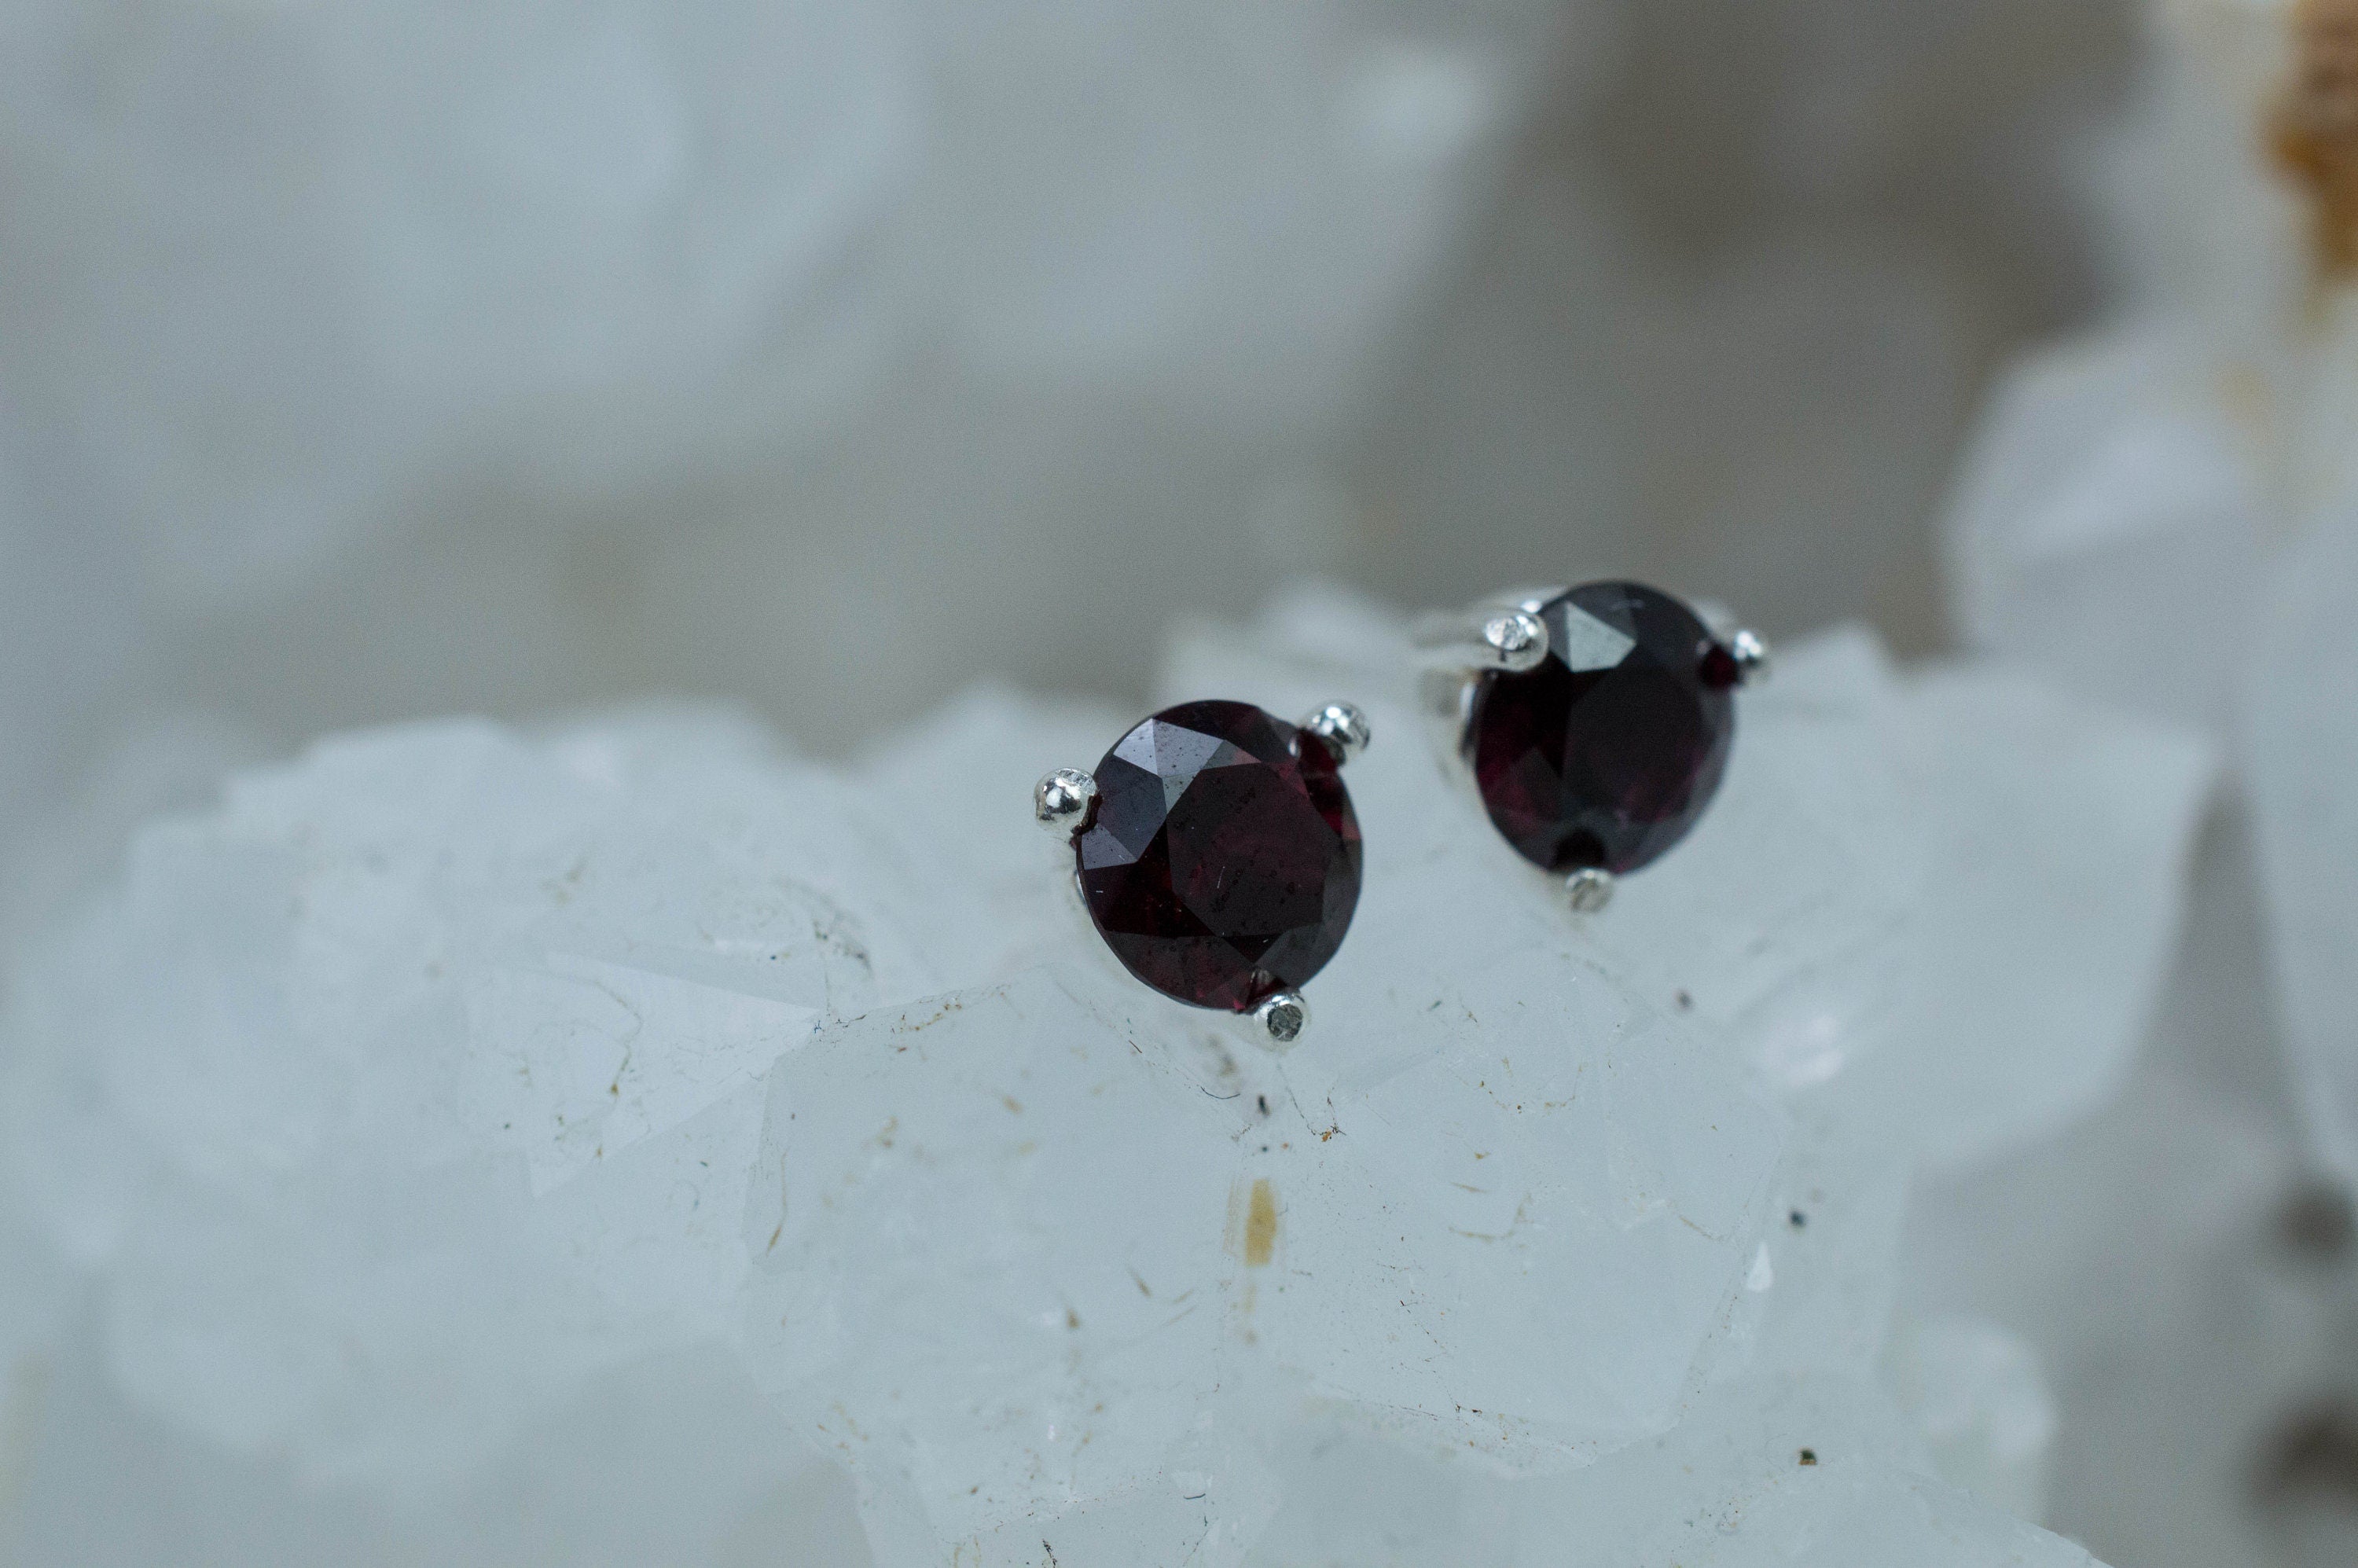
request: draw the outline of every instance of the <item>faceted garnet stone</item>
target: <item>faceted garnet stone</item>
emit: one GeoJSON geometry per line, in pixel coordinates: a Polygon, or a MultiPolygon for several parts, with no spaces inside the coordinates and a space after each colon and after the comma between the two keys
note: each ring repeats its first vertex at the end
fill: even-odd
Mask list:
{"type": "Polygon", "coordinates": [[[1097,766],[1098,797],[1090,822],[1076,842],[1080,888],[1094,922],[1122,963],[1143,982],[1185,1003],[1244,1011],[1276,991],[1301,986],[1336,954],[1352,917],[1360,886],[1362,842],[1348,796],[1326,746],[1249,704],[1205,700],[1152,715],[1122,738],[1097,766]]]}
{"type": "Polygon", "coordinates": [[[1622,581],[1576,587],[1540,607],[1549,635],[1549,657],[1528,674],[1486,676],[1476,694],[1467,741],[1481,798],[1494,825],[1522,855],[1552,871],[1600,867],[1618,874],[1642,867],[1678,843],[1708,804],[1721,779],[1733,734],[1735,662],[1684,604],[1655,589],[1622,581]]]}

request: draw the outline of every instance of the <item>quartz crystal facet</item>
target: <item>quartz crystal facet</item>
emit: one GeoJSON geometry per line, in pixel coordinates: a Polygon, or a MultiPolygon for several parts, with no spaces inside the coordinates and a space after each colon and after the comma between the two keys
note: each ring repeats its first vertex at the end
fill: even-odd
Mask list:
{"type": "Polygon", "coordinates": [[[1476,690],[1466,744],[1482,800],[1492,822],[1523,857],[1553,872],[1595,867],[1620,874],[1645,866],[1680,840],[1708,804],[1721,779],[1733,734],[1736,664],[1688,607],[1659,590],[1625,581],[1576,587],[1537,608],[1550,638],[1548,657],[1529,673],[1487,675],[1476,690]]]}
{"type": "Polygon", "coordinates": [[[1143,982],[1185,1003],[1245,1012],[1277,990],[1298,988],[1334,957],[1350,923],[1360,886],[1362,849],[1358,827],[1333,754],[1321,743],[1254,706],[1217,700],[1183,704],[1145,719],[1108,752],[1095,772],[1099,795],[1089,824],[1076,841],[1080,889],[1095,925],[1127,968],[1143,982]]]}

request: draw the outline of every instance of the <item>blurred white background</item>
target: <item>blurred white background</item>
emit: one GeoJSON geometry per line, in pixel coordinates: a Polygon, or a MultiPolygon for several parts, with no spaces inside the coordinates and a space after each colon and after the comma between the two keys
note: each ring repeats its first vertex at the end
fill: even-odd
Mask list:
{"type": "Polygon", "coordinates": [[[1315,570],[1421,603],[1521,579],[1625,569],[1735,603],[1773,631],[1863,614],[1914,650],[1942,638],[1928,524],[1979,384],[2007,348],[2098,306],[2104,270],[2073,186],[2118,111],[2133,27],[2119,0],[1722,0],[1336,4],[433,5],[17,0],[0,29],[0,465],[6,472],[6,795],[12,816],[53,806],[143,719],[200,712],[274,747],[325,727],[456,708],[510,714],[650,691],[739,698],[834,751],[989,671],[1135,698],[1171,612],[1249,608],[1277,579],[1315,570]]]}

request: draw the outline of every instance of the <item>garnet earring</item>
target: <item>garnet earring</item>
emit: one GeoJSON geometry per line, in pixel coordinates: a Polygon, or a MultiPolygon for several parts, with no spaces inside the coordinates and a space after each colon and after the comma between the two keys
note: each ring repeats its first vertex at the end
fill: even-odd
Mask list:
{"type": "Polygon", "coordinates": [[[1139,722],[1109,751],[1092,773],[1063,769],[1034,787],[1034,813],[1039,825],[1074,848],[1077,890],[1096,927],[1124,967],[1143,983],[1185,1004],[1251,1015],[1265,1044],[1291,1044],[1308,1020],[1300,989],[1335,956],[1349,925],[1361,885],[1360,830],[1338,769],[1369,743],[1368,720],[1350,704],[1330,703],[1293,726],[1249,704],[1214,700],[1171,707],[1139,722]]]}
{"type": "Polygon", "coordinates": [[[1653,861],[1681,840],[1706,808],[1721,781],[1735,730],[1733,690],[1765,676],[1769,654],[1760,636],[1741,629],[1716,635],[1693,608],[1658,589],[1631,582],[1606,580],[1564,589],[1513,592],[1420,621],[1414,630],[1427,709],[1441,723],[1450,758],[1476,790],[1491,822],[1520,855],[1561,878],[1575,911],[1600,911],[1611,898],[1617,879],[1653,861]]]}

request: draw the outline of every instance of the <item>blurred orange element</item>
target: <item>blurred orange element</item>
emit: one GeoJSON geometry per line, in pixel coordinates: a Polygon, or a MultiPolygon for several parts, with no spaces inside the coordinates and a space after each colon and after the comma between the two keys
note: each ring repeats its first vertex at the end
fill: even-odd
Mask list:
{"type": "Polygon", "coordinates": [[[2309,188],[2313,204],[2314,239],[2321,269],[2329,275],[2358,275],[2358,0],[2299,0],[2293,12],[2295,59],[2290,76],[2275,113],[2272,141],[2277,158],[2309,188]]]}

